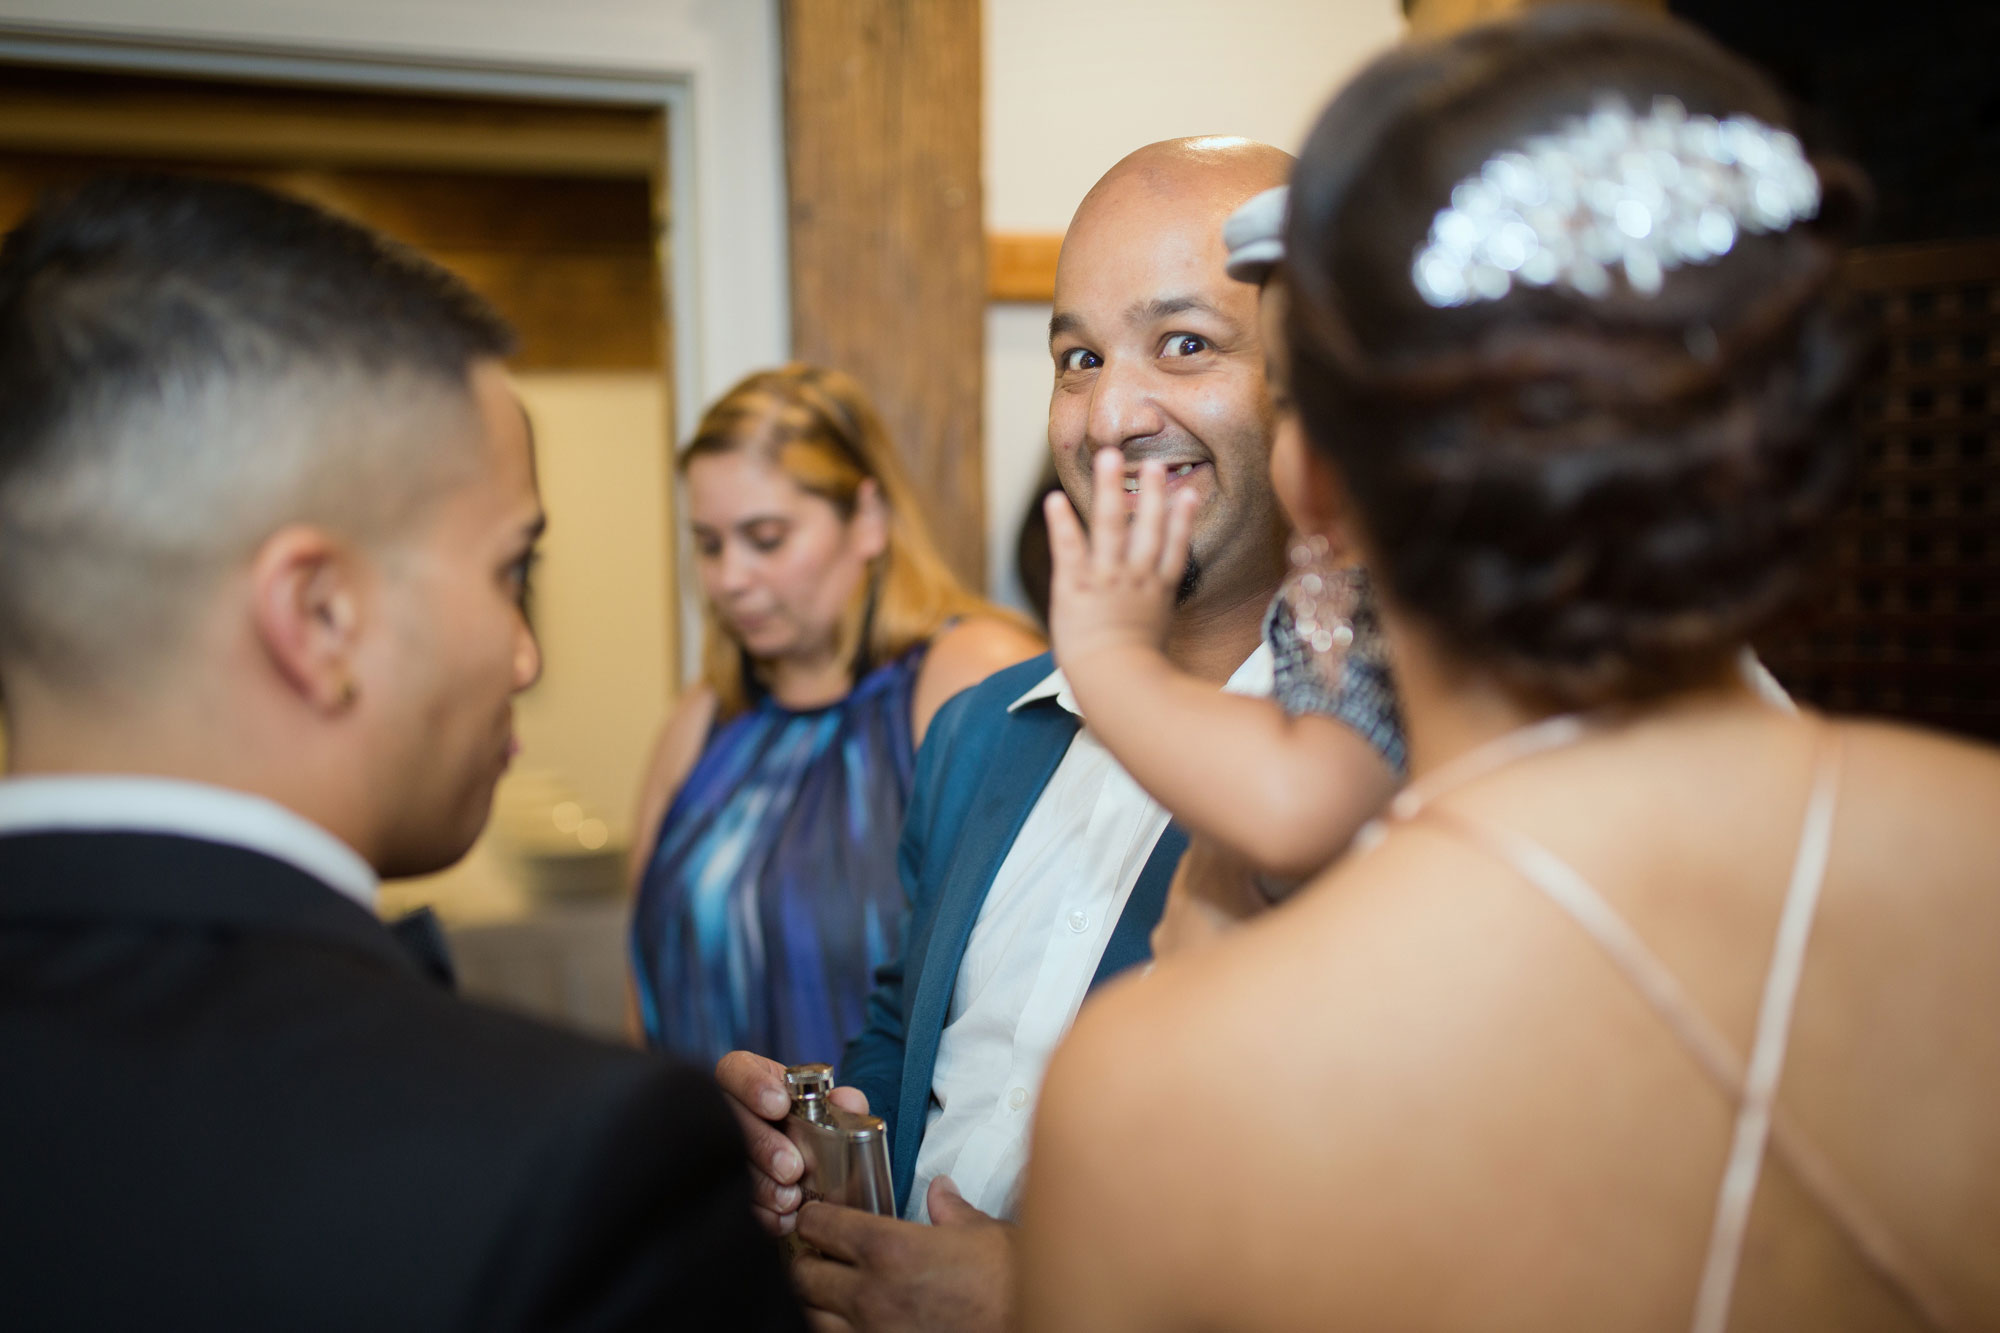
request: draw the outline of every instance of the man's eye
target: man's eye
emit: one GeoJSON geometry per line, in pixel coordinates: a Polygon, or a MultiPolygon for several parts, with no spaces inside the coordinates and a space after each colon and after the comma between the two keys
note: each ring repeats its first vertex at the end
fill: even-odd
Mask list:
{"type": "Polygon", "coordinates": [[[532,594],[532,586],[534,571],[540,559],[540,552],[532,551],[525,554],[508,567],[508,577],[514,588],[517,602],[524,608],[529,604],[532,594]]]}
{"type": "Polygon", "coordinates": [[[1169,357],[1190,357],[1209,350],[1209,342],[1199,335],[1177,334],[1169,337],[1163,349],[1163,355],[1169,357]]]}
{"type": "Polygon", "coordinates": [[[1102,360],[1096,353],[1084,348],[1072,348],[1059,355],[1058,364],[1059,371],[1066,373],[1096,369],[1102,365],[1102,360]]]}

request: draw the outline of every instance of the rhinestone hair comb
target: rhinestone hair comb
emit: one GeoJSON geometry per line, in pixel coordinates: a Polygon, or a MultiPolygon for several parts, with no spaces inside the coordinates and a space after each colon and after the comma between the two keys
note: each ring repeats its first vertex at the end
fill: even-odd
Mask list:
{"type": "Polygon", "coordinates": [[[1796,136],[1741,114],[1724,119],[1689,114],[1678,98],[1656,97],[1648,115],[1637,116],[1622,98],[1606,97],[1588,116],[1568,117],[1556,131],[1494,156],[1456,185],[1415,256],[1411,274],[1419,295],[1432,307],[1456,307],[1501,299],[1518,283],[1533,287],[1566,287],[1592,299],[1608,294],[1618,273],[1633,291],[1650,297],[1661,290],[1664,273],[1689,265],[1712,263],[1730,251],[1741,233],[1770,234],[1818,214],[1821,185],[1796,136]]]}

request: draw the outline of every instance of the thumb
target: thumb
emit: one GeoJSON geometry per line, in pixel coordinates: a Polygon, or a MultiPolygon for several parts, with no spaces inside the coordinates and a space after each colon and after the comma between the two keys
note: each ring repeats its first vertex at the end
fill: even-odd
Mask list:
{"type": "Polygon", "coordinates": [[[932,1181],[927,1192],[927,1209],[932,1224],[943,1226],[958,1225],[993,1220],[967,1201],[949,1176],[939,1176],[932,1181]]]}

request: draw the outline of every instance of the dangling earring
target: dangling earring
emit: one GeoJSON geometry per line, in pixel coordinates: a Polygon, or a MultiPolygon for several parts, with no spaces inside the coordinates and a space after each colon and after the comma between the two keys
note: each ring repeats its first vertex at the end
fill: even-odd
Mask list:
{"type": "Polygon", "coordinates": [[[359,694],[358,686],[352,677],[343,678],[335,698],[335,705],[338,710],[345,711],[352,708],[358,700],[359,694]]]}
{"type": "Polygon", "coordinates": [[[1296,537],[1290,548],[1290,570],[1281,591],[1293,617],[1293,626],[1299,645],[1308,650],[1312,667],[1330,688],[1338,686],[1345,654],[1355,641],[1355,620],[1362,594],[1360,573],[1356,568],[1334,566],[1330,559],[1330,544],[1323,535],[1312,534],[1296,537]]]}

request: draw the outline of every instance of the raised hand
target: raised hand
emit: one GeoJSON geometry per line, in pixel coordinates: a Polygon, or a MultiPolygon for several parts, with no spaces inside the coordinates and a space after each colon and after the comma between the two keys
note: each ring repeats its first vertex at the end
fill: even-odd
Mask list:
{"type": "Polygon", "coordinates": [[[1123,457],[1114,449],[1104,449],[1093,459],[1092,525],[1087,535],[1065,495],[1054,493],[1045,500],[1053,567],[1050,618],[1051,637],[1058,665],[1072,677],[1106,649],[1159,650],[1163,645],[1186,562],[1198,496],[1187,490],[1168,498],[1164,466],[1150,461],[1139,467],[1136,507],[1128,504],[1123,457]]]}

